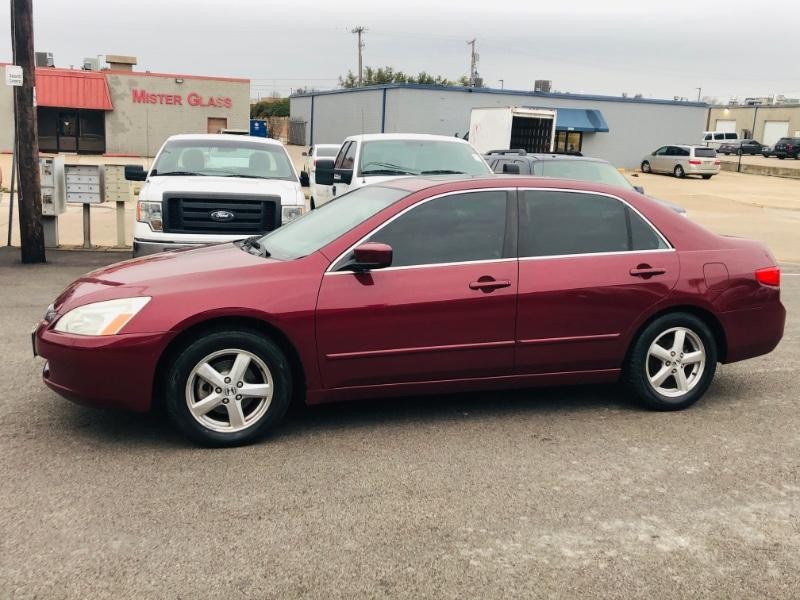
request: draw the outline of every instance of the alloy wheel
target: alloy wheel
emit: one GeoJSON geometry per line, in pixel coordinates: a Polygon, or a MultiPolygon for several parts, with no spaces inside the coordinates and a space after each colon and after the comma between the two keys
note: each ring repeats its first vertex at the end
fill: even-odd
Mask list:
{"type": "Polygon", "coordinates": [[[222,433],[235,433],[255,425],[264,415],[269,407],[273,397],[274,389],[273,377],[265,362],[253,353],[239,349],[226,349],[211,353],[198,362],[189,375],[185,389],[185,398],[189,411],[193,418],[206,428],[222,433]]]}
{"type": "Polygon", "coordinates": [[[693,331],[685,327],[675,327],[662,332],[650,345],[645,363],[646,378],[655,392],[667,398],[680,399],[693,389],[701,379],[706,363],[706,350],[699,336],[693,331]]]}

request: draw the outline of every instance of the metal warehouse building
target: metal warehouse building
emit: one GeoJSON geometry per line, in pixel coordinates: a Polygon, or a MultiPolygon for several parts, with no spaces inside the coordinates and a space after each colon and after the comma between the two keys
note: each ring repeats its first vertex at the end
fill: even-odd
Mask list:
{"type": "Polygon", "coordinates": [[[291,120],[305,122],[305,144],[326,143],[341,143],[346,136],[362,133],[424,133],[463,136],[469,129],[471,109],[481,107],[520,106],[557,109],[556,152],[572,147],[586,155],[605,159],[620,167],[637,167],[643,155],[663,145],[673,143],[698,143],[706,124],[707,104],[693,102],[561,93],[529,92],[483,88],[446,87],[409,84],[391,84],[361,88],[332,90],[292,96],[290,102],[291,120]]]}
{"type": "MultiPolygon", "coordinates": [[[[101,71],[36,67],[36,96],[39,145],[42,152],[100,154],[119,156],[153,156],[167,137],[174,134],[215,132],[223,128],[247,129],[249,124],[250,80],[242,79],[132,71],[135,58],[107,56],[111,69],[101,71]],[[114,57],[122,62],[111,62],[114,57]]],[[[13,123],[13,99],[11,86],[0,86],[0,123],[13,123]]],[[[12,146],[12,126],[0,127],[0,151],[9,153],[12,146]]]]}
{"type": "Polygon", "coordinates": [[[741,138],[754,138],[764,144],[772,145],[783,137],[800,137],[800,104],[780,104],[778,105],[727,106],[714,106],[709,109],[707,129],[716,131],[737,132],[741,138]]]}

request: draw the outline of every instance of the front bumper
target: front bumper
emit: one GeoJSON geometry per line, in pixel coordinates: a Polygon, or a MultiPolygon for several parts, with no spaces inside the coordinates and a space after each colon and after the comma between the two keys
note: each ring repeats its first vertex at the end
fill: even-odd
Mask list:
{"type": "Polygon", "coordinates": [[[43,382],[64,397],[77,403],[103,408],[115,408],[144,413],[151,408],[155,370],[166,342],[167,333],[127,334],[108,336],[83,336],[64,334],[50,330],[48,324],[40,324],[35,334],[35,352],[47,360],[43,370],[43,382]]]}

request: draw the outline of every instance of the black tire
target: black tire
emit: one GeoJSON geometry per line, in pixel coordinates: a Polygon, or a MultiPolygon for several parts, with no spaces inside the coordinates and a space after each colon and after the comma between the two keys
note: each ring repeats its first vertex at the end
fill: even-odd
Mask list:
{"type": "MultiPolygon", "coordinates": [[[[689,407],[702,397],[713,380],[716,368],[718,353],[715,338],[706,323],[698,317],[689,313],[675,312],[657,318],[644,328],[634,341],[626,361],[623,372],[623,383],[640,403],[653,410],[666,411],[680,410],[689,407]],[[701,340],[705,353],[705,362],[702,371],[693,386],[684,394],[678,397],[669,397],[658,392],[650,382],[647,369],[653,366],[647,362],[655,359],[649,356],[649,349],[655,340],[673,328],[684,328],[691,331],[701,340]]],[[[673,380],[676,386],[678,380],[673,380]]]]}
{"type": "MultiPolygon", "coordinates": [[[[249,329],[219,329],[208,331],[189,341],[179,350],[165,377],[165,408],[170,419],[181,432],[199,445],[210,447],[227,447],[248,444],[260,438],[282,420],[291,402],[292,394],[292,379],[290,363],[278,346],[264,335],[249,329]],[[193,369],[211,355],[228,349],[242,350],[255,356],[265,364],[272,378],[272,397],[263,413],[243,430],[229,432],[220,432],[203,425],[190,411],[187,399],[187,384],[193,369]]],[[[246,398],[241,401],[242,408],[247,411],[246,398]]],[[[223,368],[220,373],[225,374],[223,368]]]]}
{"type": "Polygon", "coordinates": [[[308,187],[310,186],[310,182],[309,175],[306,171],[301,171],[299,179],[300,181],[301,187],[308,187]]]}
{"type": "Polygon", "coordinates": [[[641,171],[644,173],[650,173],[652,172],[651,167],[649,161],[643,161],[641,164],[641,171]]]}
{"type": "Polygon", "coordinates": [[[310,209],[313,210],[316,208],[315,204],[314,199],[312,196],[310,199],[310,209]]]}
{"type": "Polygon", "coordinates": [[[684,170],[682,166],[681,165],[677,165],[674,169],[674,174],[676,178],[684,178],[686,175],[684,170]]]}
{"type": "Polygon", "coordinates": [[[703,177],[702,178],[706,180],[710,179],[713,176],[709,174],[705,174],[701,176],[703,177]]]}
{"type": "Polygon", "coordinates": [[[777,158],[780,160],[784,160],[785,158],[785,156],[783,155],[777,155],[777,158]]]}

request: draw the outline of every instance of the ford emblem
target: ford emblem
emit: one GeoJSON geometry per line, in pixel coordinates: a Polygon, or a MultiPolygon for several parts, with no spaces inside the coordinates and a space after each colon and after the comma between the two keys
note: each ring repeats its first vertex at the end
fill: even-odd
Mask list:
{"type": "Polygon", "coordinates": [[[216,210],[210,213],[211,219],[218,222],[227,222],[232,221],[235,217],[234,213],[226,210],[216,210]]]}

